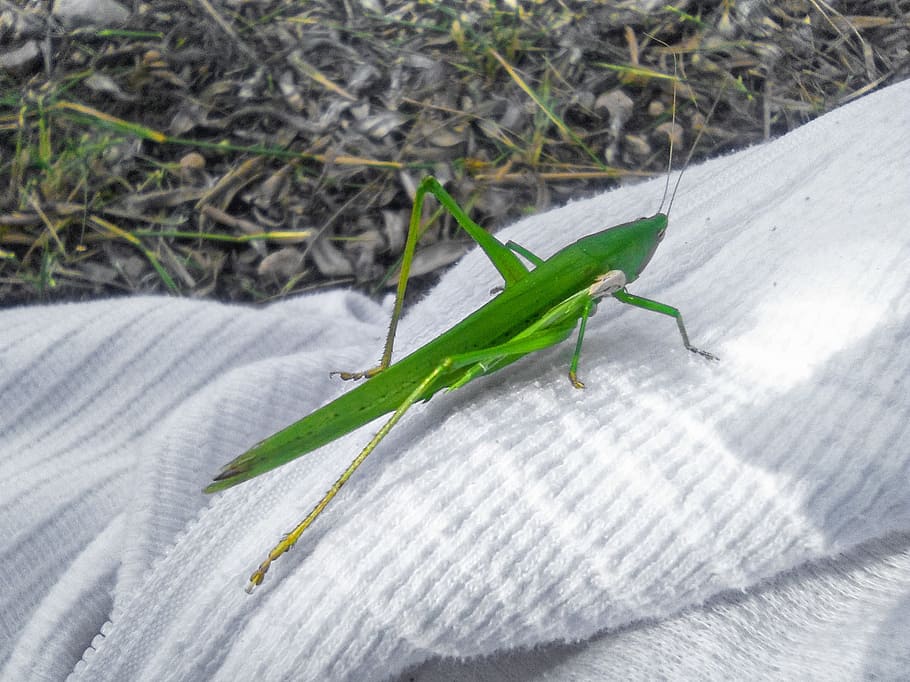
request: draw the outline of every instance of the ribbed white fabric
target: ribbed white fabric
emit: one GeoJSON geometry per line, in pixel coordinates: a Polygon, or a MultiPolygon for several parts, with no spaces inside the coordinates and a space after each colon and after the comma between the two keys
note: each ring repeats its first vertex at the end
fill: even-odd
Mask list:
{"type": "MultiPolygon", "coordinates": [[[[631,291],[681,307],[694,343],[721,356],[712,364],[683,350],[672,320],[606,301],[589,326],[580,374],[589,388],[576,392],[564,377],[572,344],[550,349],[410,411],[293,551],[278,561],[252,597],[242,592],[248,575],[276,539],[304,515],[375,430],[369,426],[267,476],[211,498],[198,492],[218,467],[251,444],[345,390],[327,371],[370,366],[380,350],[389,311],[353,293],[323,293],[256,309],[157,297],[0,311],[0,571],[0,663],[3,679],[90,680],[376,680],[397,676],[433,679],[774,678],[897,678],[910,670],[910,186],[910,83],[906,82],[848,105],[777,141],[688,170],[672,212],[670,230],[652,263],[631,291]]],[[[544,256],[582,235],[655,211],[663,180],[603,195],[523,221],[502,233],[544,256]]],[[[482,304],[499,281],[481,253],[471,253],[402,321],[400,352],[415,348],[482,304]]]]}

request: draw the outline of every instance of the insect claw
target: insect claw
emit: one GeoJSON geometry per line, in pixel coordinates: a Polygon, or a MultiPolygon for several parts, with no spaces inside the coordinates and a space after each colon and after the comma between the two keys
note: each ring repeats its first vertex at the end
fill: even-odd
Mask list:
{"type": "Polygon", "coordinates": [[[569,379],[575,389],[585,389],[585,384],[577,378],[576,372],[570,371],[569,374],[569,379]]]}
{"type": "Polygon", "coordinates": [[[336,376],[345,381],[355,381],[370,378],[378,374],[382,371],[383,367],[377,366],[364,371],[355,372],[337,371],[333,371],[329,373],[329,377],[336,376]]]}
{"type": "Polygon", "coordinates": [[[719,357],[718,357],[711,353],[691,346],[686,348],[692,352],[698,354],[707,359],[713,361],[719,361],[719,357]]]}
{"type": "Polygon", "coordinates": [[[246,594],[251,594],[255,588],[263,582],[267,568],[264,571],[261,566],[250,577],[245,589],[246,594]]]}

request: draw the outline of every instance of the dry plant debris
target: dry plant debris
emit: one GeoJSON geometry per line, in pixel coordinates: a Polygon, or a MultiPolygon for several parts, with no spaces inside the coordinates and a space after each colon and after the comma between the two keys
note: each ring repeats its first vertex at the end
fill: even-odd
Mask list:
{"type": "MultiPolygon", "coordinates": [[[[0,305],[152,292],[253,302],[332,285],[356,285],[375,293],[394,280],[414,188],[423,174],[434,173],[480,224],[494,228],[568,199],[602,191],[616,181],[664,173],[670,136],[679,150],[690,145],[715,99],[718,103],[695,157],[702,157],[778,136],[820,114],[910,74],[910,0],[829,3],[797,0],[781,2],[480,2],[221,0],[121,4],[112,0],[85,3],[0,2],[0,305]]],[[[453,261],[468,247],[454,222],[440,211],[429,211],[416,274],[434,273],[453,261]]]]}

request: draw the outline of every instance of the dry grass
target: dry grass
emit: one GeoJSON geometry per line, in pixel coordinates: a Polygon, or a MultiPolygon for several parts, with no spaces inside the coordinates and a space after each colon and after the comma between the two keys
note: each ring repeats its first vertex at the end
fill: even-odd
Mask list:
{"type": "MultiPolygon", "coordinates": [[[[261,301],[319,287],[354,284],[375,291],[393,276],[416,183],[426,172],[436,175],[480,223],[494,228],[567,199],[601,191],[619,180],[664,173],[669,134],[685,149],[715,98],[720,98],[695,157],[706,156],[778,136],[822,113],[910,74],[910,2],[840,2],[836,12],[821,0],[774,3],[512,2],[418,3],[393,0],[289,1],[145,2],[120,29],[60,29],[37,1],[33,11],[0,2],[0,46],[40,45],[42,56],[14,72],[0,70],[0,304],[81,299],[125,293],[163,292],[236,301],[261,301]],[[674,88],[678,98],[675,130],[670,124],[674,88]]],[[[467,246],[450,218],[435,212],[416,271],[432,273],[458,257],[467,246]]]]}

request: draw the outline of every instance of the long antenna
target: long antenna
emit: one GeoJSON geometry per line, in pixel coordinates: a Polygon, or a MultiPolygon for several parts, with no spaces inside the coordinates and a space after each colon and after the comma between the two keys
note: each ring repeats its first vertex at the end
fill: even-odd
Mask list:
{"type": "MultiPolygon", "coordinates": [[[[668,167],[666,177],[664,192],[659,206],[658,213],[660,213],[666,200],[669,191],[674,149],[673,140],[673,134],[675,130],[676,107],[677,103],[676,97],[677,93],[676,85],[677,77],[677,63],[674,54],[674,85],[672,94],[671,111],[671,130],[668,137],[669,141],[668,167]]],[[[670,207],[672,204],[672,198],[671,196],[670,207]]],[[[676,191],[674,187],[674,196],[676,191]]],[[[669,215],[669,206],[667,213],[669,215]]]]}
{"type": "MultiPolygon", "coordinates": [[[[699,142],[703,135],[713,115],[726,88],[727,84],[725,82],[715,97],[704,123],[700,128],[696,137],[690,148],[676,182],[665,214],[669,217],[676,194],[684,173],[688,166],[691,160],[699,142]]],[[[673,99],[674,110],[673,113],[673,122],[675,126],[676,91],[674,86],[673,99]]],[[[672,152],[673,148],[671,135],[670,154],[670,163],[672,163],[672,152]]],[[[669,171],[668,169],[667,186],[669,185],[669,171]]],[[[666,196],[666,186],[665,188],[664,199],[666,196]]],[[[663,198],[660,205],[663,206],[663,198]]]]}

